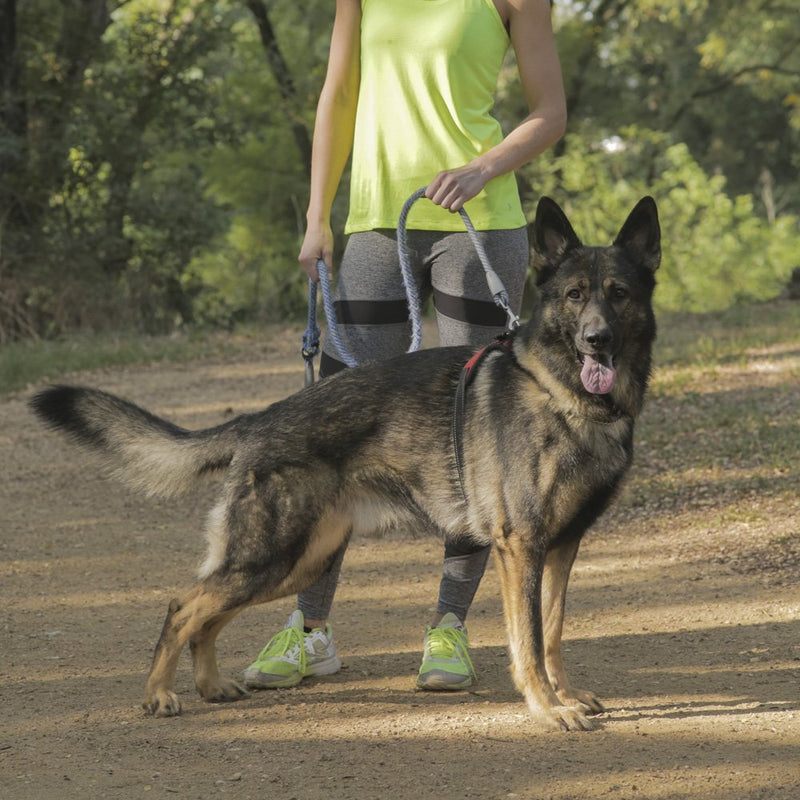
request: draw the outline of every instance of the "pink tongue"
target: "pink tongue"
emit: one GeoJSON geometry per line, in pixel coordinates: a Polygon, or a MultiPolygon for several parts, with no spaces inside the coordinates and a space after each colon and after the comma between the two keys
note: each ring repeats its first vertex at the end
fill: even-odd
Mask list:
{"type": "Polygon", "coordinates": [[[586,355],[581,372],[581,379],[584,386],[587,391],[593,394],[608,394],[612,389],[614,384],[616,372],[612,365],[608,365],[601,363],[590,356],[586,355]]]}

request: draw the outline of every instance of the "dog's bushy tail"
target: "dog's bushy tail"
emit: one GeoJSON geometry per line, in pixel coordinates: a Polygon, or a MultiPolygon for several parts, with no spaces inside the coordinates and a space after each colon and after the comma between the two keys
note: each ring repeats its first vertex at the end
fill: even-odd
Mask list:
{"type": "Polygon", "coordinates": [[[52,428],[63,431],[73,439],[103,456],[113,472],[128,484],[151,495],[172,496],[187,490],[202,476],[227,467],[232,459],[237,437],[233,421],[215,428],[199,431],[190,431],[170,423],[131,403],[113,395],[96,389],[67,386],[53,386],[38,393],[30,399],[31,410],[52,428]]]}

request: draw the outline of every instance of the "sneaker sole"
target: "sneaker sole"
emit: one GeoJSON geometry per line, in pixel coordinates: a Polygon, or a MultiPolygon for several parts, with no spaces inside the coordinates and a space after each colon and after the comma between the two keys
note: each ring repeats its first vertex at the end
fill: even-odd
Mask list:
{"type": "Polygon", "coordinates": [[[308,666],[308,676],[325,676],[337,673],[341,668],[341,661],[336,654],[324,660],[314,663],[308,666]]]}
{"type": "Polygon", "coordinates": [[[244,672],[244,682],[247,689],[259,690],[275,688],[290,688],[296,686],[304,679],[298,672],[282,678],[278,676],[268,675],[255,671],[251,673],[244,672]]]}
{"type": "Polygon", "coordinates": [[[457,682],[448,679],[443,676],[430,673],[424,676],[419,676],[417,680],[417,687],[421,689],[435,691],[457,691],[466,689],[472,686],[474,682],[472,678],[468,676],[457,682]]]}

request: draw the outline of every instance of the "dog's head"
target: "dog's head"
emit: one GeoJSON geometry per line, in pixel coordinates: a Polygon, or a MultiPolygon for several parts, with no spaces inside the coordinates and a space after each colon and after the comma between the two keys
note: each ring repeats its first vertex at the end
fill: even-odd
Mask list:
{"type": "Polygon", "coordinates": [[[638,411],[650,372],[650,351],[655,335],[655,323],[651,305],[656,271],[660,262],[660,231],[655,201],[650,197],[643,197],[631,212],[612,244],[607,247],[583,246],[562,209],[551,198],[543,197],[538,204],[533,234],[537,280],[541,301],[537,339],[547,346],[548,356],[539,355],[556,377],[572,391],[609,402],[625,410],[638,411]]]}

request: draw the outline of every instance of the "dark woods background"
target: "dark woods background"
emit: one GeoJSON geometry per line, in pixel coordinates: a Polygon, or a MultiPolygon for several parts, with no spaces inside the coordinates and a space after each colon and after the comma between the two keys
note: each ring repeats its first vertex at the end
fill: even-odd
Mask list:
{"type": "MultiPolygon", "coordinates": [[[[306,301],[305,279],[295,260],[303,230],[314,109],[324,74],[334,3],[326,0],[0,0],[0,341],[56,335],[79,328],[165,332],[184,325],[230,325],[240,320],[275,321],[300,314],[306,301]]],[[[569,132],[555,149],[519,174],[527,212],[544,193],[562,203],[586,241],[604,242],[642,193],[655,194],[663,217],[665,261],[656,301],[661,309],[705,311],[778,295],[800,258],[798,232],[800,146],[800,30],[791,0],[746,0],[734,4],[704,0],[596,0],[560,3],[553,7],[570,111],[569,132]]],[[[510,62],[495,112],[510,127],[527,112],[510,62]]],[[[340,230],[346,210],[344,192],[335,209],[340,230]]]]}

